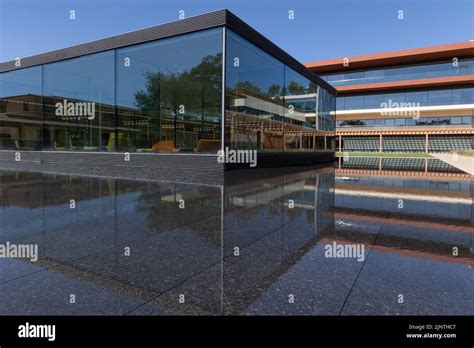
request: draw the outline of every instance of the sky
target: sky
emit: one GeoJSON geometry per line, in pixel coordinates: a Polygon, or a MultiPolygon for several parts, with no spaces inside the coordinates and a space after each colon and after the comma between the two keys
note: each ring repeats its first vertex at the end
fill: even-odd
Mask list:
{"type": "Polygon", "coordinates": [[[37,54],[160,24],[177,20],[181,10],[188,17],[224,8],[228,9],[298,60],[304,62],[420,47],[474,40],[474,0],[0,0],[0,62],[37,54]],[[71,10],[75,11],[75,19],[70,19],[71,10]],[[294,19],[289,19],[289,11],[293,11],[294,19]]]}

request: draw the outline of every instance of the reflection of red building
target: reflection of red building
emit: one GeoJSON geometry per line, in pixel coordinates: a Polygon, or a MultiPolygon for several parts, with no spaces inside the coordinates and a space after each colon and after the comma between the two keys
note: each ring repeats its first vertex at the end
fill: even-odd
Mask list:
{"type": "Polygon", "coordinates": [[[376,176],[415,177],[424,178],[464,178],[468,179],[473,178],[471,174],[467,173],[462,170],[436,158],[396,158],[372,157],[360,157],[356,156],[348,157],[344,157],[338,156],[336,164],[336,175],[376,176]]]}
{"type": "Polygon", "coordinates": [[[343,243],[365,242],[373,251],[451,263],[473,265],[472,253],[474,228],[472,211],[473,185],[467,174],[464,178],[451,176],[446,180],[442,177],[427,176],[402,179],[404,185],[398,185],[394,182],[400,182],[400,177],[380,176],[365,176],[363,172],[336,179],[335,188],[336,201],[334,211],[336,230],[334,235],[329,234],[325,236],[327,244],[335,241],[343,243]],[[460,253],[456,258],[452,256],[453,247],[457,247],[460,253]],[[400,209],[397,205],[399,200],[403,200],[404,208],[400,209]],[[377,234],[376,243],[372,242],[377,234]]]}
{"type": "Polygon", "coordinates": [[[369,152],[446,152],[454,150],[472,150],[474,130],[473,126],[474,106],[474,41],[453,44],[334,59],[308,63],[304,64],[313,71],[321,75],[338,90],[336,139],[339,150],[369,152]]]}

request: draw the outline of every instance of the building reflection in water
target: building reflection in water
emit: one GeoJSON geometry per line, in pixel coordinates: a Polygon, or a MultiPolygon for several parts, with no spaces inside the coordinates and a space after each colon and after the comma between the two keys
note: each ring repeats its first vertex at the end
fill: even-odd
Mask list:
{"type": "Polygon", "coordinates": [[[385,175],[406,176],[406,175],[426,177],[454,177],[471,179],[471,175],[447,163],[435,158],[400,157],[396,158],[370,156],[372,157],[355,156],[337,157],[336,168],[339,174],[345,173],[385,175]]]}
{"type": "Polygon", "coordinates": [[[23,172],[1,172],[1,243],[38,244],[40,253],[39,262],[33,263],[12,259],[0,259],[2,272],[0,278],[0,313],[7,314],[230,314],[243,311],[314,246],[322,233],[333,229],[334,221],[332,213],[334,176],[333,168],[298,171],[288,169],[240,173],[236,171],[226,175],[226,186],[211,186],[150,181],[123,180],[23,172]],[[73,307],[68,301],[70,294],[76,294],[76,303],[73,307]],[[18,288],[24,286],[28,289],[18,294],[18,288]]]}
{"type": "Polygon", "coordinates": [[[15,259],[0,259],[0,314],[127,314],[131,315],[194,314],[224,315],[235,314],[331,315],[346,314],[474,314],[473,234],[474,230],[474,182],[470,177],[453,170],[439,171],[411,170],[369,172],[363,167],[339,168],[336,162],[336,168],[284,169],[226,172],[225,186],[216,186],[5,171],[1,172],[0,243],[39,244],[40,257],[37,263],[15,259]],[[335,242],[344,245],[365,245],[364,262],[352,258],[327,258],[324,247],[335,242]],[[72,293],[76,303],[69,303],[72,293]]]}

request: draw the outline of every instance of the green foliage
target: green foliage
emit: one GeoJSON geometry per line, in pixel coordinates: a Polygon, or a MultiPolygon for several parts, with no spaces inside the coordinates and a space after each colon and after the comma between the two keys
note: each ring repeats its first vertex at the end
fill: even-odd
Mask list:
{"type": "Polygon", "coordinates": [[[207,114],[219,112],[221,99],[222,67],[222,56],[220,53],[215,55],[210,55],[203,58],[201,62],[190,70],[179,73],[173,72],[149,72],[146,76],[146,89],[135,93],[135,104],[142,111],[147,112],[151,112],[164,109],[175,115],[179,115],[178,111],[181,105],[185,106],[185,111],[192,111],[196,113],[207,114]]]}

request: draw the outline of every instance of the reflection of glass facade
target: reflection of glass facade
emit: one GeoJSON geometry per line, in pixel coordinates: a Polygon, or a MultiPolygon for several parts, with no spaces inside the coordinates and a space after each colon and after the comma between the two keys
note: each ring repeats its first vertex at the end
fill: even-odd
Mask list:
{"type": "Polygon", "coordinates": [[[157,29],[152,29],[143,40],[136,33],[119,44],[113,43],[99,51],[96,44],[91,44],[91,52],[70,48],[75,53],[57,54],[43,60],[31,56],[33,67],[11,68],[0,74],[0,150],[104,152],[216,154],[222,147],[224,134],[232,148],[244,148],[274,151],[330,150],[333,135],[326,131],[334,131],[334,119],[331,113],[335,108],[335,96],[318,84],[325,84],[308,70],[307,74],[313,81],[301,75],[303,67],[283,56],[271,47],[259,48],[230,29],[226,24],[221,22],[210,28],[196,19],[194,30],[171,34],[164,28],[164,36],[154,36],[157,29]],[[224,131],[222,125],[224,111],[226,115],[224,131]],[[223,65],[224,47],[227,61],[223,65]],[[70,57],[58,61],[57,56],[70,57]],[[222,104],[225,99],[225,111],[222,104]]]}
{"type": "MultiPolygon", "coordinates": [[[[20,292],[17,288],[3,289],[0,314],[85,315],[128,313],[143,301],[169,315],[185,314],[220,315],[238,314],[255,303],[255,298],[248,294],[261,293],[262,284],[270,281],[278,285],[282,276],[293,271],[292,265],[305,255],[312,257],[311,249],[334,228],[334,168],[329,166],[305,171],[271,169],[243,179],[240,173],[233,172],[231,181],[225,186],[193,184],[158,180],[64,175],[0,170],[0,183],[3,195],[0,201],[0,242],[37,244],[39,261],[47,262],[59,276],[47,280],[47,286],[61,292],[71,288],[71,284],[84,281],[83,275],[88,275],[89,286],[81,290],[81,300],[89,304],[80,310],[66,302],[58,306],[56,296],[43,296],[46,283],[34,281],[20,292]],[[75,197],[81,209],[70,209],[68,197],[75,197]],[[185,303],[180,304],[172,299],[182,293],[188,294],[185,303]],[[149,297],[151,293],[161,294],[160,302],[152,304],[149,297]],[[229,257],[237,245],[241,252],[239,257],[229,257]],[[123,256],[124,246],[133,250],[130,256],[123,256]],[[186,201],[186,210],[180,209],[180,200],[186,201]],[[296,202],[294,207],[288,207],[288,199],[296,202]]],[[[17,279],[18,264],[2,262],[2,281],[17,279]]],[[[313,296],[298,297],[299,303],[311,303],[313,296]]],[[[305,306],[306,314],[310,314],[312,306],[305,306]]],[[[303,313],[298,306],[294,314],[303,313]]]]}
{"type": "Polygon", "coordinates": [[[385,82],[407,80],[421,79],[437,77],[452,76],[458,76],[474,74],[474,59],[460,59],[457,61],[452,61],[440,63],[426,64],[421,64],[410,66],[385,68],[383,69],[371,69],[342,73],[322,75],[323,78],[334,86],[352,85],[359,84],[385,82]]]}
{"type": "Polygon", "coordinates": [[[342,96],[337,98],[337,110],[349,110],[362,109],[381,108],[383,103],[391,104],[396,103],[414,103],[420,106],[434,106],[445,105],[474,104],[474,87],[461,87],[459,88],[454,88],[420,91],[414,91],[387,93],[381,93],[352,96],[342,96]]]}
{"type": "Polygon", "coordinates": [[[323,131],[329,131],[334,130],[334,120],[330,113],[335,107],[335,96],[322,88],[315,82],[308,79],[265,52],[231,30],[226,30],[226,94],[225,98],[226,120],[225,136],[227,146],[234,149],[255,149],[261,152],[300,151],[316,151],[325,149],[323,131]]]}

